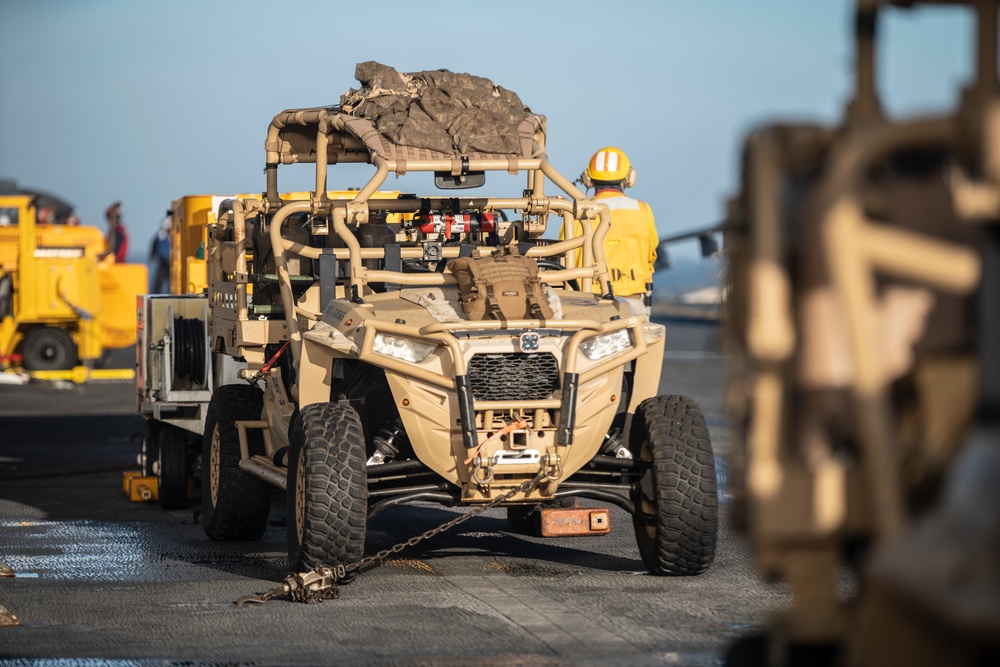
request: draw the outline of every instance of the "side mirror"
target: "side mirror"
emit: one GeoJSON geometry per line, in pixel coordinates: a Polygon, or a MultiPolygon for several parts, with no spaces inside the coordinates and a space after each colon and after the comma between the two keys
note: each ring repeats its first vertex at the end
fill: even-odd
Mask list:
{"type": "Polygon", "coordinates": [[[485,172],[468,172],[465,174],[456,176],[448,172],[435,172],[435,186],[440,189],[462,189],[477,188],[485,185],[486,179],[485,172]]]}
{"type": "Polygon", "coordinates": [[[702,258],[715,258],[718,256],[720,248],[717,240],[712,234],[706,234],[698,237],[700,244],[702,258]]]}

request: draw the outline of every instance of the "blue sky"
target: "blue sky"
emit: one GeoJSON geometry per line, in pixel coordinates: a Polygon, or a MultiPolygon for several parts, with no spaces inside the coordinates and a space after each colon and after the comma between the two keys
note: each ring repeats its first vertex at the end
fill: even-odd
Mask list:
{"type": "MultiPolygon", "coordinates": [[[[271,117],[282,109],[332,104],[354,81],[354,64],[373,59],[403,71],[442,68],[482,75],[516,92],[533,111],[547,115],[549,158],[558,169],[575,178],[595,149],[611,144],[627,151],[639,175],[633,195],[651,204],[662,236],[717,221],[737,186],[740,146],[748,130],[779,119],[833,122],[841,116],[851,84],[850,30],[853,4],[844,0],[676,0],[447,2],[382,0],[370,3],[305,0],[294,1],[0,0],[0,177],[62,196],[74,204],[84,224],[104,226],[103,211],[110,202],[121,198],[134,261],[143,261],[149,241],[171,200],[186,194],[263,191],[264,134],[271,117]]],[[[882,21],[879,75],[887,110],[896,117],[951,109],[971,70],[972,20],[964,9],[891,10],[882,21]]],[[[280,189],[310,189],[311,171],[280,172],[280,189]]],[[[361,171],[342,181],[331,171],[331,188],[360,185],[361,171]]],[[[403,180],[388,185],[410,191],[424,190],[425,181],[403,180]]],[[[522,184],[501,179],[485,194],[500,194],[522,184]]]]}

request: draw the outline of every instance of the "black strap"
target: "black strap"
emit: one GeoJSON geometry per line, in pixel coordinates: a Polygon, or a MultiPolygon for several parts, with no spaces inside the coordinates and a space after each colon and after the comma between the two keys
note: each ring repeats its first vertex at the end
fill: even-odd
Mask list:
{"type": "Polygon", "coordinates": [[[526,296],[532,318],[544,321],[545,317],[543,310],[536,295],[540,290],[540,279],[536,276],[529,276],[524,280],[526,296]]]}
{"type": "Polygon", "coordinates": [[[507,321],[501,308],[495,297],[494,287],[492,282],[487,282],[486,285],[487,294],[486,303],[489,314],[500,320],[503,326],[506,326],[507,321]]]}

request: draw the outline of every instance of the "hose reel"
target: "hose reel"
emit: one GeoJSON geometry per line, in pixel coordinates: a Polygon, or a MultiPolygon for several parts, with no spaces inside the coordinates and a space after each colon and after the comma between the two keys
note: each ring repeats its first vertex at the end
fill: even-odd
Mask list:
{"type": "Polygon", "coordinates": [[[173,374],[178,378],[187,379],[196,384],[202,385],[206,384],[206,356],[207,334],[204,320],[194,318],[174,317],[173,322],[173,374]]]}

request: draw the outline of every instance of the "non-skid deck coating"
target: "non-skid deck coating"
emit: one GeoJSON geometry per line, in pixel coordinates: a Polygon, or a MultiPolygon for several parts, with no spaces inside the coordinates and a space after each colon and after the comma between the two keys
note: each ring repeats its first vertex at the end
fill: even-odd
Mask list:
{"type": "MultiPolygon", "coordinates": [[[[268,533],[257,543],[209,542],[196,522],[197,503],[182,511],[164,512],[154,505],[129,503],[121,494],[120,472],[16,481],[10,476],[130,463],[139,448],[133,437],[142,423],[127,409],[132,387],[105,382],[98,396],[89,387],[64,389],[29,385],[25,393],[5,402],[7,392],[25,388],[0,387],[0,424],[13,436],[0,443],[0,558],[20,576],[0,581],[0,602],[21,620],[21,627],[0,628],[0,665],[279,665],[312,664],[373,665],[718,665],[727,642],[761,624],[767,611],[788,603],[783,588],[763,583],[752,568],[745,545],[724,527],[715,565],[701,577],[676,579],[647,576],[642,568],[628,515],[613,507],[611,536],[547,539],[512,534],[500,509],[478,517],[367,572],[341,591],[340,599],[310,606],[275,600],[261,607],[236,608],[232,603],[238,596],[266,591],[286,574],[284,496],[275,493],[268,533]],[[39,405],[36,416],[15,416],[5,405],[32,403],[39,405]],[[59,402],[67,416],[43,414],[59,402]]],[[[692,395],[704,408],[718,453],[729,443],[721,410],[721,363],[714,348],[715,328],[695,325],[667,331],[680,355],[665,360],[663,390],[692,395]]],[[[391,509],[370,522],[367,550],[370,554],[447,520],[457,511],[430,505],[391,509]]]]}

